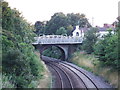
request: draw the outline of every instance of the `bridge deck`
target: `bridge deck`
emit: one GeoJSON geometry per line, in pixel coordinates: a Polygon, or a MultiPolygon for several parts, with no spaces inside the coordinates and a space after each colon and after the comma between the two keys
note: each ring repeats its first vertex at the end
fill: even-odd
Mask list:
{"type": "Polygon", "coordinates": [[[59,36],[61,35],[57,36],[55,35],[53,36],[51,35],[47,36],[49,35],[45,36],[35,37],[35,42],[31,43],[35,45],[36,44],[78,44],[82,43],[83,39],[84,38],[79,37],[75,37],[65,36],[59,36]]]}

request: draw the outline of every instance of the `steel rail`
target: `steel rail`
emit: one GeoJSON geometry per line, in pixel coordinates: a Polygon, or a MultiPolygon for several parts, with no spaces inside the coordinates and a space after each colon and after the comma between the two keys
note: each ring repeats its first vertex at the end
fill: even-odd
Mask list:
{"type": "Polygon", "coordinates": [[[79,75],[74,71],[67,67],[67,66],[60,64],[61,65],[67,68],[73,72],[82,82],[87,90],[88,90],[87,86],[86,85],[79,75]]]}
{"type": "Polygon", "coordinates": [[[63,82],[61,74],[51,65],[49,63],[48,66],[49,66],[54,70],[55,70],[58,75],[59,78],[61,82],[61,88],[63,88],[63,82]]]}
{"type": "MultiPolygon", "coordinates": [[[[83,75],[86,76],[94,85],[96,87],[97,90],[100,90],[97,88],[97,85],[93,82],[93,80],[91,80],[91,78],[88,76],[85,73],[79,70],[80,70],[73,66],[65,62],[61,62],[61,65],[64,65],[66,67],[70,69],[69,67],[66,66],[65,65],[67,65],[77,70],[78,71],[83,74],[83,75]],[[64,64],[66,64],[64,65],[64,64]]],[[[73,72],[75,72],[72,70],[73,72]]],[[[82,81],[85,82],[82,80],[82,81]]]]}
{"type": "Polygon", "coordinates": [[[59,66],[54,63],[55,64],[51,63],[48,63],[52,65],[53,65],[61,70],[66,76],[70,84],[71,88],[74,88],[71,80],[69,76],[62,68],[58,67],[59,66]]]}

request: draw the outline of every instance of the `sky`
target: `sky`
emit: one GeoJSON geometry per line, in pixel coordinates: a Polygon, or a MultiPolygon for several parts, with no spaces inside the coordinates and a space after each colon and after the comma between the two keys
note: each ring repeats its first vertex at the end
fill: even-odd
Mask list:
{"type": "Polygon", "coordinates": [[[9,2],[9,6],[12,8],[15,8],[20,11],[27,21],[33,24],[37,21],[46,21],[50,20],[51,16],[52,16],[57,12],[63,12],[64,14],[71,13],[81,13],[85,14],[89,21],[93,26],[103,26],[104,23],[112,24],[116,19],[118,16],[118,3],[120,0],[4,0],[8,2],[9,2]]]}

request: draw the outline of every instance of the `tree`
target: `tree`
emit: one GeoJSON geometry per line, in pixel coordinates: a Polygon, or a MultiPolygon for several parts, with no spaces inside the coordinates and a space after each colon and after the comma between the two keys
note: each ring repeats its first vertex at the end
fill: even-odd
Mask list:
{"type": "Polygon", "coordinates": [[[56,34],[56,32],[60,27],[64,27],[67,31],[67,34],[70,35],[72,34],[70,33],[74,28],[77,24],[78,25],[81,27],[91,27],[91,26],[88,21],[84,14],[78,14],[80,13],[74,14],[75,13],[70,13],[66,15],[61,12],[57,13],[55,13],[47,23],[46,26],[45,30],[45,34],[56,34]]]}
{"type": "Polygon", "coordinates": [[[118,36],[115,34],[109,34],[105,36],[104,39],[100,40],[99,42],[95,44],[94,49],[95,52],[94,52],[98,57],[101,62],[104,62],[102,63],[106,66],[112,66],[114,68],[118,69],[119,65],[118,67],[118,60],[119,62],[118,57],[118,36]]]}
{"type": "Polygon", "coordinates": [[[99,60],[103,63],[101,64],[108,67],[112,67],[113,69],[120,70],[120,64],[119,59],[120,61],[119,50],[120,44],[119,43],[120,41],[119,36],[120,32],[119,34],[120,29],[119,25],[120,27],[120,20],[118,20],[118,23],[114,34],[110,34],[112,33],[110,31],[109,34],[108,34],[103,37],[104,38],[100,40],[95,44],[94,49],[95,52],[94,53],[98,56],[98,60],[99,60]]]}
{"type": "Polygon", "coordinates": [[[67,35],[72,35],[72,30],[74,30],[73,26],[72,25],[68,25],[70,26],[67,26],[67,35]]]}
{"type": "Polygon", "coordinates": [[[56,35],[67,35],[67,32],[64,27],[60,27],[56,32],[56,35]]]}
{"type": "Polygon", "coordinates": [[[69,25],[72,25],[74,28],[77,24],[78,25],[81,27],[86,27],[84,26],[90,27],[91,27],[91,26],[88,21],[84,14],[78,14],[80,13],[73,14],[75,13],[71,13],[67,14],[67,16],[69,25]]]}
{"type": "Polygon", "coordinates": [[[64,14],[60,12],[61,13],[55,13],[51,18],[49,22],[48,20],[48,24],[47,22],[45,32],[47,34],[55,34],[57,30],[61,27],[66,27],[67,25],[67,17],[64,15],[66,14],[64,14]]]}
{"type": "MultiPolygon", "coordinates": [[[[34,53],[34,49],[32,45],[30,44],[33,42],[34,38],[34,36],[36,36],[33,32],[33,28],[21,15],[18,10],[14,9],[12,9],[9,7],[7,2],[2,1],[2,22],[3,26],[2,27],[3,31],[1,32],[0,32],[2,35],[1,34],[2,42],[2,74],[7,77],[12,79],[9,80],[9,82],[14,86],[17,88],[28,88],[32,81],[36,81],[40,78],[41,78],[43,70],[43,66],[39,60],[39,59],[34,53]]],[[[8,88],[10,87],[5,87],[8,88]]]]}
{"type": "Polygon", "coordinates": [[[8,28],[8,30],[12,30],[14,27],[13,23],[13,19],[12,12],[10,7],[8,7],[8,3],[6,2],[2,2],[2,6],[1,4],[2,8],[2,22],[3,20],[2,24],[2,28],[3,28],[7,30],[8,28]]]}
{"type": "Polygon", "coordinates": [[[88,30],[85,34],[85,39],[84,39],[82,47],[84,51],[85,49],[85,51],[90,54],[95,51],[94,50],[93,48],[95,44],[97,41],[98,35],[96,34],[97,32],[97,28],[90,28],[90,30],[88,30]]]}
{"type": "Polygon", "coordinates": [[[34,26],[36,30],[35,32],[37,35],[41,35],[44,34],[44,23],[40,21],[36,21],[34,26]]]}

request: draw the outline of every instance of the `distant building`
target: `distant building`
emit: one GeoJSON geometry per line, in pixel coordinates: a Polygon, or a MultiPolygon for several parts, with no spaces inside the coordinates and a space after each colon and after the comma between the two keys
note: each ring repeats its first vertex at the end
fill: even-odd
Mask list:
{"type": "Polygon", "coordinates": [[[84,33],[89,29],[87,27],[81,28],[78,27],[80,26],[76,26],[75,30],[72,31],[72,36],[74,37],[78,36],[76,37],[84,37],[84,33]]]}
{"type": "Polygon", "coordinates": [[[75,30],[73,30],[72,35],[74,38],[76,36],[81,37],[81,29],[80,31],[79,26],[76,26],[75,30]]]}
{"type": "Polygon", "coordinates": [[[114,34],[115,29],[115,25],[113,24],[104,24],[103,27],[100,27],[96,26],[97,29],[98,27],[98,33],[101,35],[98,37],[102,38],[103,36],[108,34],[110,29],[111,31],[112,29],[111,33],[114,34]]]}
{"type": "MultiPolygon", "coordinates": [[[[110,32],[114,34],[116,24],[115,26],[114,22],[113,24],[104,24],[103,27],[96,26],[96,27],[98,30],[98,34],[100,34],[100,36],[98,37],[102,38],[103,36],[108,34],[110,29],[111,30],[113,30],[110,32]]],[[[86,27],[81,28],[78,26],[76,26],[75,30],[72,31],[72,36],[75,37],[84,37],[85,32],[91,29],[86,27]]]]}

